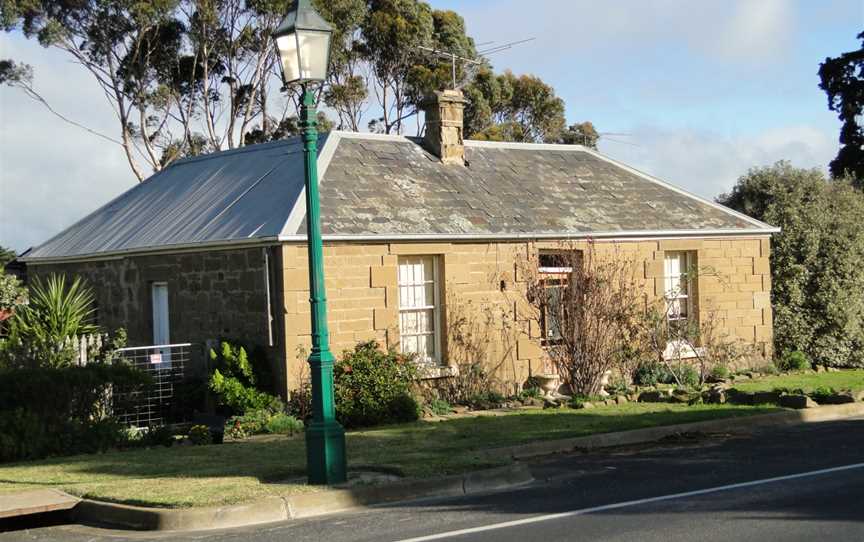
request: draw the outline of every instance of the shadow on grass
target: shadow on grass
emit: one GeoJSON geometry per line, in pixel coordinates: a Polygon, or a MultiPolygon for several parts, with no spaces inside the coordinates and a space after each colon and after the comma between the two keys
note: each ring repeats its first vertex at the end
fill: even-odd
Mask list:
{"type": "MultiPolygon", "coordinates": [[[[138,449],[4,465],[0,466],[0,485],[31,486],[55,486],[72,490],[79,484],[91,498],[149,506],[179,505],[159,493],[159,484],[174,488],[175,494],[201,492],[204,505],[232,501],[281,489],[254,487],[258,483],[270,486],[302,485],[305,474],[305,449],[302,435],[289,438],[230,442],[220,445],[138,449]],[[243,488],[232,489],[231,480],[245,479],[243,488]]],[[[777,410],[770,407],[756,407],[660,405],[625,405],[617,408],[586,410],[528,411],[524,413],[456,419],[434,422],[421,422],[348,432],[347,443],[349,470],[375,470],[419,478],[454,474],[507,464],[511,461],[505,457],[494,458],[482,452],[490,449],[544,440],[570,438],[594,434],[771,412],[777,410]]]]}

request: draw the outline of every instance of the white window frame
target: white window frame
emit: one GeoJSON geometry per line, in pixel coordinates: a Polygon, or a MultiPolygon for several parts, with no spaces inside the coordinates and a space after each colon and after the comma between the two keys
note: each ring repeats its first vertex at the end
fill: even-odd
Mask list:
{"type": "Polygon", "coordinates": [[[692,295],[693,283],[690,270],[693,265],[694,255],[693,251],[666,251],[664,255],[664,297],[667,303],[667,319],[671,322],[689,320],[692,316],[693,302],[692,295]],[[674,315],[669,309],[671,302],[678,300],[678,306],[684,306],[687,316],[674,315]],[[679,264],[677,272],[673,270],[673,259],[677,259],[679,264]]]}
{"type": "Polygon", "coordinates": [[[433,345],[435,349],[434,356],[423,359],[418,358],[418,363],[439,366],[443,366],[441,322],[441,288],[440,257],[436,255],[406,255],[398,257],[397,270],[398,312],[400,336],[400,351],[404,353],[404,337],[409,336],[419,337],[428,335],[431,333],[418,333],[406,334],[403,329],[402,316],[405,312],[413,312],[432,311],[433,345]],[[433,299],[433,305],[426,305],[422,307],[403,306],[402,287],[411,287],[424,286],[432,283],[433,299]],[[421,262],[431,259],[432,279],[424,278],[423,283],[403,283],[401,269],[403,265],[421,262]]]}
{"type": "MultiPolygon", "coordinates": [[[[671,325],[676,323],[692,321],[694,317],[694,299],[693,295],[694,283],[693,271],[695,267],[696,251],[665,251],[664,256],[664,299],[666,303],[666,314],[667,322],[671,325]],[[681,316],[672,312],[669,305],[676,300],[679,306],[685,306],[686,316],[681,316]],[[678,258],[678,269],[677,274],[673,269],[672,258],[678,258]]],[[[663,355],[667,359],[691,358],[697,355],[691,346],[682,341],[670,340],[663,355]]]]}

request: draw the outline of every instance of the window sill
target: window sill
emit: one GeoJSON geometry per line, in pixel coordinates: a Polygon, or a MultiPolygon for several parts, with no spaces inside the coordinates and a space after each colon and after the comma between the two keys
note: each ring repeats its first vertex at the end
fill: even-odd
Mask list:
{"type": "Polygon", "coordinates": [[[704,354],[704,349],[700,347],[694,348],[689,345],[682,343],[673,341],[668,344],[664,352],[663,356],[666,361],[671,361],[679,359],[683,360],[696,358],[704,354]]]}
{"type": "Polygon", "coordinates": [[[428,380],[451,377],[458,376],[459,372],[458,367],[426,364],[421,364],[419,367],[420,376],[419,377],[420,380],[428,380]]]}

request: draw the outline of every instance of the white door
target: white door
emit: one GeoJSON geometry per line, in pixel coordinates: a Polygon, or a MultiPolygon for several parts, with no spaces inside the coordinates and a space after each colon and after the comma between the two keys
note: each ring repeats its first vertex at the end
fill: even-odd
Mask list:
{"type": "MultiPolygon", "coordinates": [[[[166,282],[154,282],[151,287],[153,312],[152,316],[153,330],[153,344],[157,346],[170,344],[169,321],[168,286],[166,282]]],[[[159,369],[168,369],[171,365],[170,349],[166,348],[162,349],[154,350],[150,357],[153,364],[159,369]]]]}

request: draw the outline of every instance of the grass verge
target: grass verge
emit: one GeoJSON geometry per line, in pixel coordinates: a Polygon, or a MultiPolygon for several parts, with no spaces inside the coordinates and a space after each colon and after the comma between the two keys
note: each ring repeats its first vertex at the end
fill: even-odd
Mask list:
{"type": "MultiPolygon", "coordinates": [[[[100,500],[156,507],[199,507],[241,503],[271,495],[281,495],[318,489],[305,485],[305,456],[303,437],[275,437],[216,445],[141,449],[51,459],[0,466],[0,493],[52,487],[80,496],[100,500]]],[[[379,468],[418,478],[460,473],[509,463],[509,459],[484,457],[480,452],[488,449],[537,441],[764,413],[777,410],[769,407],[714,405],[631,404],[614,407],[600,407],[589,410],[550,410],[522,411],[499,416],[461,418],[438,422],[422,422],[351,432],[346,439],[350,469],[379,468]]]]}
{"type": "Polygon", "coordinates": [[[752,381],[736,382],[733,387],[742,391],[771,391],[775,389],[801,389],[807,392],[811,392],[820,387],[828,387],[837,390],[850,390],[855,391],[864,390],[864,370],[842,370],[838,372],[814,373],[799,374],[795,373],[761,378],[752,381]]]}

